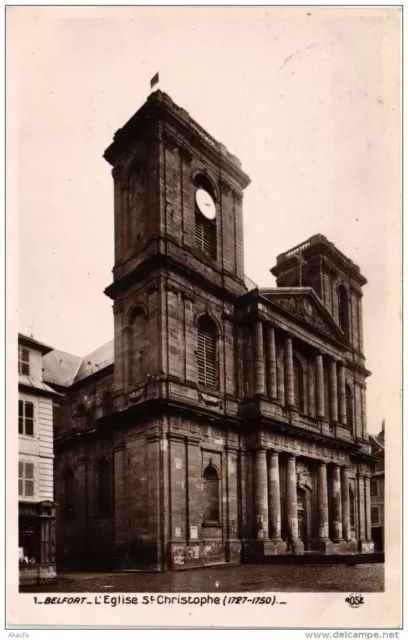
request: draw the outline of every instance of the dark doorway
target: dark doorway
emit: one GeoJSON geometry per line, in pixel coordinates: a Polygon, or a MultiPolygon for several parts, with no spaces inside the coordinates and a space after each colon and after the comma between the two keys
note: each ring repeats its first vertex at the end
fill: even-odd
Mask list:
{"type": "Polygon", "coordinates": [[[304,545],[304,551],[308,550],[309,545],[308,524],[308,514],[309,512],[308,507],[307,492],[302,489],[298,489],[297,496],[297,505],[298,527],[298,538],[303,541],[304,545]]]}
{"type": "Polygon", "coordinates": [[[384,551],[383,532],[383,531],[382,527],[373,527],[371,530],[372,539],[374,543],[374,548],[375,552],[380,552],[384,551]]]}

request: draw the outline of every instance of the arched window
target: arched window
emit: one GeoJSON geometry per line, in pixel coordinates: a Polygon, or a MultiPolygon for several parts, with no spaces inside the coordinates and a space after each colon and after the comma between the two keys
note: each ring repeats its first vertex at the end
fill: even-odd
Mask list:
{"type": "Polygon", "coordinates": [[[70,520],[74,519],[75,515],[76,488],[75,483],[75,478],[72,469],[68,468],[63,472],[62,481],[62,502],[61,506],[62,508],[61,512],[62,517],[66,520],[70,520]]]}
{"type": "Polygon", "coordinates": [[[138,307],[133,310],[131,315],[127,335],[128,367],[128,377],[130,385],[136,385],[143,381],[146,373],[145,368],[144,354],[145,350],[145,336],[146,322],[145,313],[142,308],[138,307]]]}
{"type": "Polygon", "coordinates": [[[101,516],[107,516],[111,515],[112,509],[112,473],[110,461],[104,459],[99,462],[97,469],[97,513],[101,516]]]}
{"type": "Polygon", "coordinates": [[[111,392],[108,391],[104,394],[103,399],[103,412],[104,416],[108,415],[113,412],[113,397],[111,392]]]}
{"type": "Polygon", "coordinates": [[[85,405],[84,403],[80,403],[77,407],[76,412],[77,417],[81,419],[85,419],[85,422],[87,426],[91,425],[92,421],[92,412],[86,409],[85,405]]]}
{"type": "Polygon", "coordinates": [[[77,410],[76,412],[79,418],[80,416],[81,418],[86,416],[86,409],[84,404],[82,403],[81,403],[77,406],[77,410]]]}
{"type": "Polygon", "coordinates": [[[347,340],[349,336],[349,304],[347,291],[343,285],[340,285],[338,289],[338,304],[339,320],[339,324],[344,333],[347,340]]]}
{"type": "Polygon", "coordinates": [[[203,487],[204,501],[203,520],[209,522],[214,522],[219,523],[220,519],[220,507],[219,484],[219,477],[215,468],[211,465],[206,467],[203,474],[203,487]]]}
{"type": "Polygon", "coordinates": [[[350,527],[355,528],[356,521],[355,514],[355,497],[354,492],[351,486],[349,488],[349,507],[350,527]]]}
{"type": "Polygon", "coordinates": [[[346,423],[348,428],[352,430],[354,425],[354,421],[353,400],[353,394],[350,386],[347,383],[346,388],[346,423]]]}
{"type": "Polygon", "coordinates": [[[211,387],[215,387],[217,383],[216,366],[217,353],[216,352],[217,341],[216,328],[214,321],[209,316],[201,316],[198,323],[197,334],[197,352],[198,380],[199,384],[211,387]]]}
{"type": "MultiPolygon", "coordinates": [[[[196,200],[195,207],[195,243],[197,247],[212,258],[216,257],[216,219],[210,219],[204,214],[196,200]]],[[[197,189],[204,190],[209,197],[210,203],[211,205],[211,199],[215,206],[215,194],[210,180],[203,174],[198,174],[193,181],[197,189]]]]}
{"type": "Polygon", "coordinates": [[[295,408],[300,412],[305,413],[304,398],[304,374],[303,367],[301,363],[298,358],[294,357],[293,362],[294,384],[294,390],[295,408]]]}

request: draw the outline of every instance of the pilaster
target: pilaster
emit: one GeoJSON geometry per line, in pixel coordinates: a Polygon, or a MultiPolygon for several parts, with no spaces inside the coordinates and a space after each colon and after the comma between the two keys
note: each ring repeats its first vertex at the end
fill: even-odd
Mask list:
{"type": "Polygon", "coordinates": [[[285,338],[284,349],[284,359],[285,381],[285,394],[286,406],[293,407],[295,403],[294,390],[294,383],[293,360],[293,353],[292,340],[289,336],[285,338]]]}
{"type": "Polygon", "coordinates": [[[316,413],[317,417],[323,418],[325,413],[324,408],[324,383],[323,364],[323,360],[322,355],[318,354],[315,361],[316,369],[315,375],[316,379],[316,413]]]}

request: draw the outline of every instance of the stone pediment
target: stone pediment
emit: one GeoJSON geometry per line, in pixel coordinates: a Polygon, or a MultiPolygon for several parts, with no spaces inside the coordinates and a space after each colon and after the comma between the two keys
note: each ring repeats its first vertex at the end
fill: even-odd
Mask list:
{"type": "Polygon", "coordinates": [[[318,331],[324,335],[344,344],[345,341],[344,334],[329,312],[312,289],[308,289],[304,288],[296,290],[282,290],[285,288],[277,288],[274,290],[260,291],[261,296],[284,310],[307,325],[312,329],[318,331]]]}

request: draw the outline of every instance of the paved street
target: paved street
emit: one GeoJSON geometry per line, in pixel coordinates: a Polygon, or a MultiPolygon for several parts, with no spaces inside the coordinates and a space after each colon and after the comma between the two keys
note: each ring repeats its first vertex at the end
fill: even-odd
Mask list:
{"type": "Polygon", "coordinates": [[[275,591],[318,591],[373,592],[384,590],[384,564],[377,563],[351,566],[341,565],[228,565],[161,574],[132,572],[122,573],[76,573],[60,572],[57,584],[23,588],[25,592],[168,592],[194,592],[275,591]]]}

